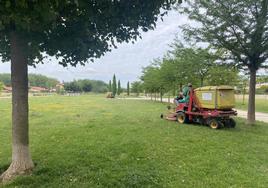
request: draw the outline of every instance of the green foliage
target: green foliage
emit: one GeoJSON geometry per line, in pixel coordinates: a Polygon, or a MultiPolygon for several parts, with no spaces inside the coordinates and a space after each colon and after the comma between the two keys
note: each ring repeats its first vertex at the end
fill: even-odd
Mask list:
{"type": "Polygon", "coordinates": [[[95,93],[104,93],[108,91],[108,87],[107,83],[104,82],[99,80],[91,80],[92,89],[91,91],[95,93]]]}
{"type": "Polygon", "coordinates": [[[117,95],[120,95],[122,91],[121,84],[120,80],[118,80],[118,84],[117,87],[118,85],[117,90],[117,95]]]}
{"type": "Polygon", "coordinates": [[[64,85],[64,89],[69,92],[87,92],[102,93],[107,92],[108,88],[107,84],[102,81],[95,80],[91,80],[85,79],[83,80],[75,80],[71,82],[65,82],[64,85]]]}
{"type": "Polygon", "coordinates": [[[112,92],[113,96],[115,96],[117,92],[117,86],[116,77],[114,73],[113,77],[112,88],[112,92]]]}
{"type": "Polygon", "coordinates": [[[64,95],[65,93],[65,92],[64,88],[58,87],[56,89],[56,93],[60,95],[64,95]]]}
{"type": "MultiPolygon", "coordinates": [[[[268,85],[262,85],[261,87],[256,89],[256,93],[259,94],[268,94],[268,85]]],[[[267,102],[268,102],[268,101],[267,100],[267,102]]]]}
{"type": "Polygon", "coordinates": [[[0,94],[2,92],[4,85],[1,81],[0,84],[0,94]]]}
{"type": "Polygon", "coordinates": [[[109,84],[108,89],[109,92],[112,92],[112,84],[111,80],[109,80],[109,84]]]}
{"type": "MultiPolygon", "coordinates": [[[[28,78],[30,87],[31,86],[42,87],[50,89],[51,88],[55,88],[56,86],[59,82],[58,80],[53,78],[49,77],[39,74],[29,74],[29,78],[28,78]]],[[[0,81],[4,83],[5,85],[10,86],[11,86],[11,75],[8,73],[2,73],[4,74],[0,74],[0,81]]]]}
{"type": "Polygon", "coordinates": [[[142,82],[136,81],[132,83],[131,86],[131,91],[132,93],[136,93],[136,94],[138,97],[140,93],[143,92],[143,86],[142,82]]]}
{"type": "Polygon", "coordinates": [[[256,92],[255,88],[256,86],[256,72],[261,68],[268,68],[268,0],[211,0],[201,0],[191,1],[189,0],[181,10],[184,13],[197,24],[193,24],[194,27],[187,25],[183,28],[184,32],[187,36],[186,38],[195,40],[195,42],[206,42],[215,48],[225,51],[223,60],[227,65],[236,67],[245,70],[250,73],[249,92],[249,102],[248,115],[247,115],[249,124],[254,124],[255,120],[255,105],[254,101],[256,92]]]}
{"type": "MultiPolygon", "coordinates": [[[[107,187],[124,188],[122,187],[137,188],[149,187],[154,188],[175,188],[180,187],[191,188],[195,187],[210,188],[243,187],[267,187],[268,176],[267,171],[268,163],[267,159],[268,153],[268,124],[259,122],[253,127],[245,126],[245,120],[237,119],[237,128],[216,131],[204,126],[179,125],[175,122],[164,121],[158,117],[166,108],[166,104],[154,103],[149,101],[133,100],[104,100],[104,95],[83,95],[69,98],[57,96],[49,97],[30,98],[31,104],[30,118],[31,122],[31,151],[37,163],[32,175],[19,177],[9,184],[1,185],[0,188],[30,188],[79,187],[84,188],[107,187]]],[[[11,133],[10,124],[10,99],[0,99],[0,110],[1,114],[0,123],[1,153],[0,157],[1,171],[7,166],[11,150],[10,137],[11,133]]]]}
{"type": "Polygon", "coordinates": [[[130,84],[128,80],[127,85],[127,96],[131,95],[130,94],[130,84]]]}
{"type": "Polygon", "coordinates": [[[261,84],[262,83],[268,83],[268,76],[266,75],[258,75],[257,77],[257,81],[256,79],[257,83],[261,84]]]}
{"type": "Polygon", "coordinates": [[[68,92],[82,92],[81,82],[79,81],[75,81],[75,80],[71,82],[65,82],[64,85],[64,89],[68,92]]]}
{"type": "Polygon", "coordinates": [[[249,77],[246,75],[240,75],[239,74],[238,79],[236,86],[236,92],[239,94],[245,94],[247,93],[247,89],[249,81],[249,77]]]}
{"type": "Polygon", "coordinates": [[[215,61],[222,56],[218,51],[212,53],[209,47],[205,49],[193,47],[185,47],[177,41],[173,45],[173,50],[165,57],[161,60],[159,59],[152,62],[152,64],[144,68],[142,78],[144,88],[147,93],[160,93],[161,97],[165,93],[172,92],[174,96],[179,90],[181,91],[183,86],[188,83],[192,83],[195,88],[205,85],[236,85],[238,78],[238,73],[237,69],[230,69],[225,65],[221,65],[215,61]]]}
{"type": "Polygon", "coordinates": [[[201,88],[204,84],[205,79],[207,78],[208,74],[209,71],[212,66],[216,66],[215,61],[220,57],[218,56],[221,55],[216,52],[212,53],[210,48],[198,48],[194,46],[188,47],[183,46],[180,42],[176,40],[173,44],[173,51],[172,49],[171,54],[173,57],[175,62],[173,68],[175,72],[177,82],[178,81],[180,81],[179,85],[181,86],[186,83],[191,83],[197,87],[201,86],[201,88]]]}
{"type": "Polygon", "coordinates": [[[238,75],[239,71],[236,69],[235,68],[231,68],[225,65],[215,65],[210,68],[208,73],[207,74],[206,84],[209,85],[215,86],[220,85],[225,85],[236,86],[238,82],[239,78],[238,75]]]}
{"type": "Polygon", "coordinates": [[[42,61],[47,55],[56,57],[63,66],[81,64],[85,64],[89,58],[92,60],[103,55],[114,47],[116,43],[128,42],[132,40],[136,40],[140,36],[140,32],[154,29],[157,19],[165,15],[166,11],[170,9],[172,4],[176,2],[175,0],[155,0],[152,4],[152,0],[112,1],[97,1],[75,0],[66,1],[54,0],[38,0],[32,1],[28,0],[18,1],[5,0],[0,2],[0,56],[4,62],[10,60],[10,33],[14,33],[28,43],[28,52],[29,64],[34,64],[42,61]]]}
{"type": "MultiPolygon", "coordinates": [[[[143,88],[144,88],[146,92],[155,93],[160,91],[161,86],[163,86],[163,82],[161,81],[160,80],[160,71],[159,67],[158,67],[154,65],[150,65],[150,66],[144,68],[142,77],[141,78],[142,82],[143,80],[143,88]]],[[[135,94],[136,93],[138,93],[139,89],[139,85],[142,85],[138,82],[133,82],[132,85],[132,91],[133,89],[133,85],[137,88],[134,88],[134,90],[136,90],[135,94]]],[[[155,63],[157,63],[160,61],[155,60],[154,64],[155,63]]]]}
{"type": "Polygon", "coordinates": [[[55,88],[56,86],[59,82],[57,79],[51,78],[43,75],[37,74],[29,74],[29,82],[30,86],[35,86],[47,88],[55,88]]]}
{"type": "Polygon", "coordinates": [[[244,1],[230,0],[212,0],[208,1],[200,0],[195,1],[187,1],[188,3],[183,8],[179,8],[181,12],[188,14],[189,18],[199,23],[198,27],[184,26],[184,31],[188,39],[196,39],[196,41],[208,42],[216,48],[224,49],[231,53],[229,57],[235,61],[231,62],[238,67],[244,67],[250,70],[256,70],[263,67],[268,67],[264,64],[268,57],[268,0],[248,0],[244,1]]]}
{"type": "Polygon", "coordinates": [[[4,85],[11,86],[11,74],[7,73],[3,73],[1,74],[0,75],[0,80],[4,85]]]}
{"type": "Polygon", "coordinates": [[[81,80],[80,82],[81,90],[84,92],[88,92],[92,91],[92,84],[90,80],[81,80]]]}

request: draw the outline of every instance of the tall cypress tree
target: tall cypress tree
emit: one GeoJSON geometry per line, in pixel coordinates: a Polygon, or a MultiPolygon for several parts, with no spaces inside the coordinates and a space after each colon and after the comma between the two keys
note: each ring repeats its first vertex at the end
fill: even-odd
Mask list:
{"type": "Polygon", "coordinates": [[[116,77],[114,73],[113,78],[112,88],[112,92],[113,96],[115,96],[117,92],[117,88],[116,77]]]}
{"type": "Polygon", "coordinates": [[[112,84],[110,79],[108,88],[109,92],[112,92],[112,84]]]}
{"type": "Polygon", "coordinates": [[[130,83],[128,81],[127,86],[127,96],[131,95],[130,94],[130,83]]]}
{"type": "Polygon", "coordinates": [[[117,89],[117,95],[120,95],[121,93],[121,84],[119,79],[117,89]]]}

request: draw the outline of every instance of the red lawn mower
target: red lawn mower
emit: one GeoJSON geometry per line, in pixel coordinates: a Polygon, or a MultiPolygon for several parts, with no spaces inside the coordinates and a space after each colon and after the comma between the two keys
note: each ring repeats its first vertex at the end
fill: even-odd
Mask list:
{"type": "Polygon", "coordinates": [[[219,129],[223,127],[227,127],[234,128],[236,125],[236,123],[232,117],[237,115],[237,112],[233,109],[235,105],[234,89],[229,86],[207,86],[209,87],[204,87],[196,89],[191,89],[189,93],[190,97],[188,103],[179,103],[174,109],[174,111],[165,116],[161,114],[161,118],[165,118],[167,120],[173,121],[177,121],[181,124],[186,123],[196,123],[200,124],[207,125],[213,129],[219,129]]]}

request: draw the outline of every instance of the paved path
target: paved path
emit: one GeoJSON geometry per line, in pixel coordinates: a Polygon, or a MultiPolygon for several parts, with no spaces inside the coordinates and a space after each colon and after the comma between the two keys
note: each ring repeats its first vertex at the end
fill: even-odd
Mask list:
{"type": "MultiPolygon", "coordinates": [[[[256,112],[255,114],[257,122],[258,121],[262,121],[268,123],[268,113],[266,113],[256,112]]],[[[243,118],[247,118],[247,111],[240,110],[236,109],[238,113],[238,116],[243,118]]]]}
{"type": "MultiPolygon", "coordinates": [[[[262,121],[268,123],[268,113],[266,113],[256,112],[256,120],[258,121],[262,121]]],[[[238,113],[238,117],[247,118],[247,111],[240,110],[236,109],[238,113]]],[[[132,100],[151,100],[151,98],[143,97],[139,98],[126,98],[124,99],[132,100]]],[[[163,102],[168,102],[168,98],[163,98],[163,102]]],[[[161,99],[157,99],[158,101],[161,99]]],[[[170,101],[172,102],[172,98],[170,101]]],[[[121,98],[123,99],[125,98],[121,98]]]]}

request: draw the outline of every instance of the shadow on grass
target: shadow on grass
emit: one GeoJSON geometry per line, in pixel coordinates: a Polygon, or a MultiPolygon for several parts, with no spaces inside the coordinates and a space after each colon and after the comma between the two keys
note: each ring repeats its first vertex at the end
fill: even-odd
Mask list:
{"type": "Polygon", "coordinates": [[[0,165],[0,175],[8,169],[9,165],[10,164],[6,164],[4,165],[0,165]]]}

